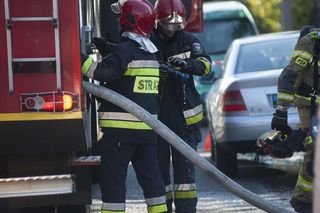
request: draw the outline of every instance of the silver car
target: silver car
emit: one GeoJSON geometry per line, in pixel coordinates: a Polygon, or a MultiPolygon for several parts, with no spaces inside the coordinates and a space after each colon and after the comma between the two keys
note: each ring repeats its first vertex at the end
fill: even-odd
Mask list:
{"type": "MultiPolygon", "coordinates": [[[[259,136],[265,132],[270,130],[272,115],[274,112],[277,99],[277,80],[282,70],[289,62],[299,35],[295,30],[289,32],[273,33],[255,36],[238,39],[233,41],[225,57],[221,75],[214,82],[209,92],[206,100],[207,116],[212,137],[212,159],[216,161],[217,168],[229,176],[235,176],[237,173],[237,153],[245,153],[254,151],[253,146],[259,136]]],[[[297,110],[292,108],[288,111],[289,123],[292,128],[297,128],[298,118],[297,110]]]]}

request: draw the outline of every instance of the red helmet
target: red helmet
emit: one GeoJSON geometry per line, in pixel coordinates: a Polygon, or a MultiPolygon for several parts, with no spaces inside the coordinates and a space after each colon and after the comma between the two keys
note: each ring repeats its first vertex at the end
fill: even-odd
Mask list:
{"type": "Polygon", "coordinates": [[[121,12],[120,18],[119,20],[120,26],[123,31],[127,31],[136,33],[145,36],[149,36],[152,31],[155,24],[156,14],[153,5],[147,0],[118,0],[120,1],[112,5],[112,11],[117,12],[121,12]],[[120,9],[119,11],[116,10],[120,9]]]}
{"type": "Polygon", "coordinates": [[[175,31],[179,30],[184,29],[186,25],[185,16],[185,8],[181,0],[158,0],[155,4],[155,8],[157,16],[157,19],[160,25],[168,30],[175,31]]]}

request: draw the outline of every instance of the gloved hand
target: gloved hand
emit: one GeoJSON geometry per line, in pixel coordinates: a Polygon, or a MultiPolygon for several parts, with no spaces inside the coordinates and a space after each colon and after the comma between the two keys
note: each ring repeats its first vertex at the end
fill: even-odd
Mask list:
{"type": "Polygon", "coordinates": [[[176,70],[175,69],[172,65],[165,63],[167,64],[161,64],[159,68],[160,70],[160,77],[161,79],[165,79],[171,76],[178,79],[183,82],[185,82],[189,79],[189,75],[185,73],[180,72],[176,70]]]}
{"type": "Polygon", "coordinates": [[[112,48],[114,44],[107,42],[107,40],[105,38],[101,37],[96,37],[92,38],[92,43],[95,45],[102,57],[104,57],[111,53],[112,49],[112,48]]]}
{"type": "Polygon", "coordinates": [[[180,67],[182,71],[189,72],[191,70],[192,66],[192,65],[189,60],[190,59],[183,59],[171,57],[167,59],[169,60],[168,61],[171,65],[175,66],[180,67]]]}
{"type": "Polygon", "coordinates": [[[278,131],[286,131],[288,129],[287,114],[287,110],[283,110],[277,109],[273,115],[273,117],[271,123],[271,129],[274,129],[278,131]]]}

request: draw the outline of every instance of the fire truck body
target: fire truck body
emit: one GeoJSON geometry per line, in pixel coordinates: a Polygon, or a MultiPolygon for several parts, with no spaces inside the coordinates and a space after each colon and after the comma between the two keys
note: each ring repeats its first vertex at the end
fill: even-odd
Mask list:
{"type": "Polygon", "coordinates": [[[80,47],[79,4],[78,0],[59,1],[55,0],[1,0],[0,7],[0,66],[0,138],[1,169],[0,174],[3,179],[0,183],[0,198],[6,198],[6,206],[15,207],[57,205],[83,205],[91,203],[91,172],[89,167],[69,166],[70,158],[77,152],[87,152],[91,146],[90,125],[90,118],[81,87],[82,78],[80,70],[80,47]],[[29,189],[24,187],[30,185],[29,189]]]}

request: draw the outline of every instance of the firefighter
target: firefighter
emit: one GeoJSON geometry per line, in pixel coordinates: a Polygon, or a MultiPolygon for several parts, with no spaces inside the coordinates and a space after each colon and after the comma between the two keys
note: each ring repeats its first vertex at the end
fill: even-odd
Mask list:
{"type": "MultiPolygon", "coordinates": [[[[157,152],[157,135],[150,127],[136,117],[113,104],[109,102],[102,100],[99,110],[99,124],[104,134],[102,139],[101,154],[101,168],[100,187],[102,195],[102,213],[121,212],[125,212],[126,186],[126,179],[128,166],[131,161],[133,167],[136,173],[138,181],[143,190],[148,212],[152,213],[167,212],[165,196],[165,189],[158,165],[157,152]]],[[[113,46],[112,52],[102,59],[102,63],[95,62],[90,58],[83,59],[82,71],[84,75],[104,83],[106,87],[130,99],[145,109],[152,114],[156,116],[158,107],[157,102],[159,75],[159,65],[155,53],[157,50],[156,46],[150,41],[149,36],[154,26],[156,18],[154,8],[147,0],[122,0],[112,5],[112,10],[117,13],[121,13],[119,20],[121,31],[121,39],[120,43],[113,46]]]]}
{"type": "MultiPolygon", "coordinates": [[[[201,141],[200,125],[203,118],[203,111],[200,97],[195,88],[193,79],[193,75],[208,75],[211,71],[211,60],[198,40],[192,34],[188,33],[183,30],[186,24],[185,19],[185,10],[184,6],[180,0],[158,0],[155,5],[157,17],[157,27],[152,34],[151,39],[159,49],[158,56],[158,60],[162,65],[160,66],[161,74],[159,88],[160,92],[159,99],[159,120],[161,121],[185,141],[189,145],[196,151],[198,143],[201,141]],[[172,67],[177,71],[172,71],[172,67]]],[[[172,212],[172,206],[173,200],[175,205],[175,212],[179,213],[184,212],[192,213],[196,212],[197,196],[197,192],[195,182],[195,170],[193,164],[163,139],[159,137],[158,148],[159,163],[166,189],[166,194],[168,211],[172,212]],[[170,157],[172,157],[173,173],[173,184],[171,184],[170,177],[170,157]]]]}
{"type": "Polygon", "coordinates": [[[320,29],[313,26],[307,26],[301,29],[300,36],[296,45],[294,53],[290,62],[284,69],[280,75],[278,81],[278,96],[277,107],[271,123],[271,128],[277,130],[286,132],[289,128],[289,135],[291,131],[287,123],[287,109],[291,106],[296,106],[299,114],[299,130],[305,135],[300,140],[295,137],[290,137],[283,143],[277,143],[265,150],[269,154],[275,152],[290,156],[293,151],[298,151],[305,150],[304,158],[299,173],[293,196],[290,202],[293,208],[298,212],[312,212],[313,168],[312,170],[314,142],[312,139],[310,126],[311,118],[315,114],[316,104],[320,104],[319,91],[319,70],[317,69],[319,64],[320,33],[320,29]]]}

